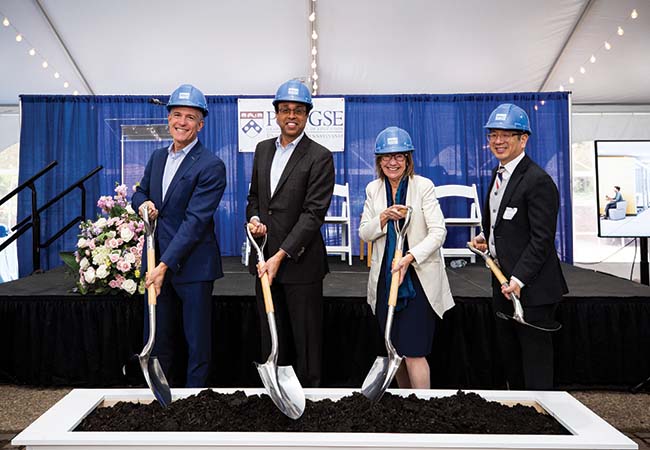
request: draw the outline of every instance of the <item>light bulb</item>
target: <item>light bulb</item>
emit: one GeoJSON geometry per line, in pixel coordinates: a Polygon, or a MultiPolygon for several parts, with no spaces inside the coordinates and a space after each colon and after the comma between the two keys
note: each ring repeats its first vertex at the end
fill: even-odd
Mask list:
{"type": "Polygon", "coordinates": [[[575,82],[575,81],[574,77],[570,76],[572,77],[569,77],[569,82],[570,84],[574,84],[575,82]]]}
{"type": "Polygon", "coordinates": [[[585,67],[581,66],[580,69],[579,68],[581,74],[585,74],[586,72],[586,71],[585,67]]]}
{"type": "Polygon", "coordinates": [[[47,61],[43,61],[42,64],[42,66],[45,70],[48,66],[48,62],[47,61]]]}
{"type": "Polygon", "coordinates": [[[560,85],[558,89],[559,91],[563,92],[565,89],[563,85],[560,85]]]}
{"type": "Polygon", "coordinates": [[[74,90],[73,92],[73,96],[74,94],[75,96],[79,94],[80,93],[76,90],[74,90]]]}
{"type": "Polygon", "coordinates": [[[538,108],[538,105],[534,105],[534,108],[537,112],[538,108]]]}
{"type": "Polygon", "coordinates": [[[311,68],[314,69],[316,69],[317,65],[316,60],[313,60],[311,64],[311,68]]]}
{"type": "Polygon", "coordinates": [[[312,33],[311,37],[313,40],[317,40],[318,39],[318,35],[316,31],[314,30],[312,33]]]}
{"type": "Polygon", "coordinates": [[[309,16],[309,18],[308,18],[310,22],[314,22],[315,20],[315,12],[312,12],[309,16]]]}
{"type": "Polygon", "coordinates": [[[607,41],[604,42],[604,47],[606,50],[610,50],[612,48],[611,44],[607,41]]]}
{"type": "Polygon", "coordinates": [[[8,27],[10,24],[9,18],[5,17],[2,22],[5,27],[8,27]]]}
{"type": "Polygon", "coordinates": [[[313,56],[317,55],[318,52],[316,46],[313,46],[311,52],[311,53],[313,56]]]}
{"type": "Polygon", "coordinates": [[[17,42],[21,42],[23,39],[22,35],[21,34],[17,34],[15,38],[15,39],[17,42]]]}
{"type": "Polygon", "coordinates": [[[55,72],[53,76],[54,76],[55,80],[56,79],[60,78],[60,74],[57,72],[55,72]]]}
{"type": "Polygon", "coordinates": [[[619,36],[623,36],[624,35],[624,31],[622,27],[620,26],[619,25],[617,32],[617,33],[619,36]]]}
{"type": "Polygon", "coordinates": [[[317,73],[315,71],[312,77],[314,80],[317,80],[319,77],[317,73]]]}
{"type": "Polygon", "coordinates": [[[314,82],[313,85],[312,84],[314,90],[317,90],[318,89],[318,85],[317,82],[314,82]]]}
{"type": "Polygon", "coordinates": [[[589,61],[591,62],[589,63],[593,63],[592,64],[596,62],[596,58],[595,55],[592,54],[589,61]]]}
{"type": "Polygon", "coordinates": [[[69,84],[66,80],[63,84],[64,89],[65,88],[68,88],[69,86],[69,84]]]}
{"type": "Polygon", "coordinates": [[[28,53],[29,53],[30,56],[35,56],[36,52],[34,48],[31,48],[28,53]]]}
{"type": "Polygon", "coordinates": [[[541,100],[540,102],[542,106],[545,105],[545,100],[541,100]]]}
{"type": "Polygon", "coordinates": [[[630,15],[630,16],[632,19],[636,19],[638,17],[638,13],[636,9],[633,9],[630,15]]]}

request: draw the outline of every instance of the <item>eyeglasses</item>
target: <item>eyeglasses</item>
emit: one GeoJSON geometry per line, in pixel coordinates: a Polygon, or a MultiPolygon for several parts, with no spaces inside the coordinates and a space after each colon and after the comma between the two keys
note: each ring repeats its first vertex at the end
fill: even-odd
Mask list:
{"type": "Polygon", "coordinates": [[[501,139],[503,141],[504,141],[508,140],[514,136],[520,136],[524,133],[518,132],[505,132],[501,133],[491,132],[486,135],[488,141],[491,142],[501,139]]]}
{"type": "Polygon", "coordinates": [[[283,107],[278,110],[278,113],[284,115],[288,115],[293,112],[296,116],[306,116],[307,114],[307,108],[303,107],[298,107],[294,109],[292,109],[287,107],[283,107]]]}
{"type": "Polygon", "coordinates": [[[401,162],[405,161],[406,157],[406,155],[402,153],[399,153],[395,154],[381,155],[381,161],[384,162],[388,162],[392,159],[396,159],[394,161],[401,162]]]}

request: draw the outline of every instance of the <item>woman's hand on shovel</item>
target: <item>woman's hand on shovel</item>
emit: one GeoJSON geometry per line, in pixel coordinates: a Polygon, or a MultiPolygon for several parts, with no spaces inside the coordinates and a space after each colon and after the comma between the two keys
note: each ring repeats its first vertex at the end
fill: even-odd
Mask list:
{"type": "Polygon", "coordinates": [[[395,264],[394,263],[391,273],[396,273],[394,272],[400,271],[400,277],[399,281],[400,285],[401,285],[407,272],[409,266],[414,260],[412,253],[408,253],[398,260],[395,264]]]}
{"type": "Polygon", "coordinates": [[[160,293],[165,274],[168,267],[164,262],[160,262],[153,270],[147,272],[145,283],[146,288],[149,288],[153,283],[156,293],[157,297],[160,293]]]}

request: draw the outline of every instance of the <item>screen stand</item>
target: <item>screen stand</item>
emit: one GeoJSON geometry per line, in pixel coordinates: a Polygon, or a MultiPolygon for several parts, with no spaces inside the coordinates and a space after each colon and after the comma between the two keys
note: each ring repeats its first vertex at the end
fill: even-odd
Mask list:
{"type": "Polygon", "coordinates": [[[640,260],[640,277],[641,283],[646,285],[650,285],[649,274],[648,249],[648,237],[640,237],[640,253],[641,251],[640,260]]]}

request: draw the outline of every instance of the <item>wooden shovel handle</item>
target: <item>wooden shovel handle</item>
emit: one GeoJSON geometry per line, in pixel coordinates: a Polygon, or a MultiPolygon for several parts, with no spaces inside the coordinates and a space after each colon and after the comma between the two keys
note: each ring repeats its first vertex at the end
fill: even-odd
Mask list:
{"type": "MultiPolygon", "coordinates": [[[[155,252],[153,248],[147,247],[147,265],[148,269],[147,276],[155,266],[155,252]]],[[[152,283],[148,288],[148,305],[156,305],[156,292],[155,288],[152,283]]]]}
{"type": "Polygon", "coordinates": [[[266,313],[274,312],[274,308],[272,298],[269,279],[267,273],[265,272],[260,279],[263,293],[265,307],[266,313]]]}
{"type": "Polygon", "coordinates": [[[509,284],[509,282],[495,262],[491,257],[487,257],[486,259],[486,263],[501,284],[509,284]]]}
{"type": "MultiPolygon", "coordinates": [[[[390,292],[389,291],[388,306],[395,307],[397,302],[397,296],[398,292],[400,275],[400,271],[394,272],[391,277],[390,292]]],[[[402,250],[396,249],[392,265],[393,268],[397,264],[402,257],[402,250]]]]}

